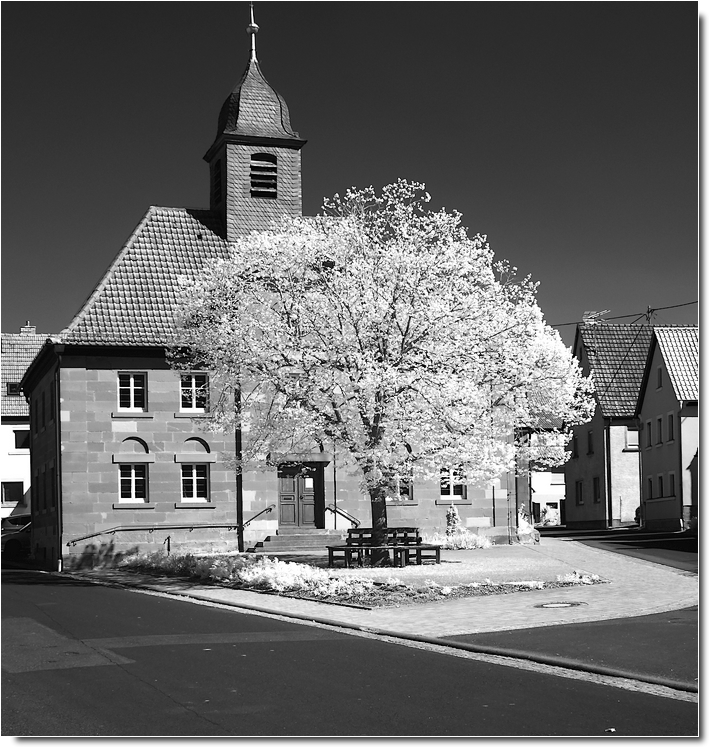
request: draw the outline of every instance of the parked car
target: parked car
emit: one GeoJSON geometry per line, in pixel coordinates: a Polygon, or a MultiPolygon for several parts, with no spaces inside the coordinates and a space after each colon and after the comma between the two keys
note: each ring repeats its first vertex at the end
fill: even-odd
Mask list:
{"type": "Polygon", "coordinates": [[[4,556],[10,558],[14,558],[30,553],[31,545],[31,523],[26,516],[24,524],[5,527],[6,518],[3,522],[1,538],[1,549],[4,556]]]}
{"type": "Polygon", "coordinates": [[[2,518],[2,532],[11,531],[15,531],[30,522],[31,518],[31,514],[25,513],[27,514],[18,514],[12,515],[2,518]]]}

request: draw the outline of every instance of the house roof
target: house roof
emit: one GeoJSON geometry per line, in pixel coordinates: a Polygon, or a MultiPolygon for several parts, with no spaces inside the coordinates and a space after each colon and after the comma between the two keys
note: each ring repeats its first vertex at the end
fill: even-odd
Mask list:
{"type": "Polygon", "coordinates": [[[23,377],[27,369],[49,336],[45,334],[37,334],[35,328],[27,324],[19,334],[13,333],[2,333],[1,344],[1,376],[0,407],[2,416],[23,417],[29,417],[29,410],[24,395],[7,395],[7,383],[19,383],[23,377]]]}
{"type": "Polygon", "coordinates": [[[655,335],[656,343],[660,350],[676,396],[678,400],[689,401],[698,401],[699,395],[699,351],[698,328],[694,326],[655,327],[655,335]]]}
{"type": "Polygon", "coordinates": [[[179,291],[179,278],[194,278],[209,261],[227,256],[227,243],[219,236],[220,226],[216,215],[210,211],[179,208],[151,207],[128,240],[80,311],[58,337],[59,341],[69,344],[164,345],[172,341],[174,329],[173,314],[179,291]]]}
{"type": "Polygon", "coordinates": [[[576,349],[580,337],[594,380],[598,402],[604,417],[633,417],[636,409],[652,335],[653,328],[647,325],[623,324],[614,324],[602,322],[593,324],[578,324],[576,349]]]}

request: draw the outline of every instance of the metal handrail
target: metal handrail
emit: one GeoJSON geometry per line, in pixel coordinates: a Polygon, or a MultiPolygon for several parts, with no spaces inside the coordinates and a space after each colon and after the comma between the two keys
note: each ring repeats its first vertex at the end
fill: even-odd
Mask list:
{"type": "Polygon", "coordinates": [[[262,514],[270,512],[277,506],[273,503],[240,526],[236,523],[187,524],[183,524],[121,525],[82,536],[71,540],[67,542],[67,546],[72,546],[81,541],[94,537],[106,534],[112,534],[123,531],[147,531],[150,533],[160,530],[174,530],[185,529],[191,532],[195,529],[210,528],[226,528],[229,530],[242,529],[262,514]]]}
{"type": "Polygon", "coordinates": [[[267,507],[244,523],[241,528],[245,528],[250,523],[257,518],[262,514],[267,513],[272,511],[276,506],[275,504],[272,504],[267,507]]]}
{"type": "Polygon", "coordinates": [[[339,514],[354,524],[355,528],[359,527],[361,522],[357,519],[340,508],[332,504],[326,505],[326,509],[331,511],[334,513],[339,514]]]}
{"type": "Polygon", "coordinates": [[[237,523],[215,523],[213,524],[174,524],[132,525],[121,525],[82,536],[71,540],[67,542],[67,546],[72,546],[81,541],[94,537],[106,534],[114,534],[121,531],[147,531],[150,533],[160,530],[168,530],[185,529],[191,532],[195,529],[208,528],[226,528],[230,530],[238,529],[237,523]]]}

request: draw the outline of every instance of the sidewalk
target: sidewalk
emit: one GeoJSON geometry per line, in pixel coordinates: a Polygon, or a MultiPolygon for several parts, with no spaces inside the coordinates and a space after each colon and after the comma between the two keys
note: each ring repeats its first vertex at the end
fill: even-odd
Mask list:
{"type": "MultiPolygon", "coordinates": [[[[114,571],[90,571],[76,574],[182,596],[307,620],[368,630],[387,635],[424,640],[436,639],[437,643],[494,653],[490,646],[476,647],[469,635],[645,616],[692,607],[698,604],[698,576],[649,562],[597,549],[568,540],[544,537],[538,546],[512,546],[509,551],[518,554],[520,563],[557,569],[561,573],[573,570],[598,575],[610,583],[441,601],[433,603],[367,610],[219,587],[212,587],[181,579],[164,579],[114,571]]],[[[586,662],[579,658],[580,650],[555,655],[561,666],[572,666],[575,660],[582,668],[609,673],[610,668],[601,666],[593,670],[595,657],[586,653],[586,662]]],[[[533,652],[505,649],[508,654],[534,658],[533,652]]],[[[637,676],[638,672],[613,671],[618,676],[637,676]]],[[[549,663],[550,654],[543,654],[540,659],[549,663]]],[[[455,558],[455,550],[449,556],[455,558]]]]}

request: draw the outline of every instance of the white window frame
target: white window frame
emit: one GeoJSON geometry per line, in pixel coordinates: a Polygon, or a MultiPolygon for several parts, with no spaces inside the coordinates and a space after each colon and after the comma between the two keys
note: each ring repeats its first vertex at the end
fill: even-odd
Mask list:
{"type": "Polygon", "coordinates": [[[119,371],[117,378],[117,409],[121,412],[146,412],[148,408],[148,377],[146,372],[128,371],[119,371]],[[130,406],[121,406],[121,393],[126,387],[121,385],[121,377],[129,376],[129,382],[128,387],[130,406]],[[136,393],[139,389],[136,385],[136,378],[142,378],[143,405],[139,407],[135,405],[136,399],[136,393]]]}
{"type": "Polygon", "coordinates": [[[452,501],[467,501],[467,480],[462,469],[455,467],[442,467],[439,482],[439,487],[440,499],[452,501]],[[444,493],[444,487],[445,473],[448,473],[448,494],[444,493]],[[456,494],[455,490],[460,488],[460,493],[456,494]]]}
{"type": "Polygon", "coordinates": [[[119,503],[129,503],[144,504],[149,502],[149,473],[148,464],[144,462],[123,462],[119,464],[118,476],[119,474],[119,490],[118,495],[119,503]],[[136,487],[140,479],[144,479],[145,491],[145,496],[142,498],[137,496],[137,492],[136,487]],[[124,480],[129,480],[130,490],[130,497],[124,497],[123,492],[124,480]],[[137,471],[145,472],[142,478],[137,475],[137,471]],[[124,476],[125,470],[131,470],[128,475],[124,476]]]}
{"type": "Polygon", "coordinates": [[[626,450],[638,450],[640,446],[640,435],[638,430],[633,429],[626,427],[626,450]],[[634,443],[628,434],[634,434],[634,443]]]}
{"type": "Polygon", "coordinates": [[[180,373],[179,409],[181,413],[204,413],[208,412],[209,406],[209,375],[203,372],[180,373]],[[204,389],[204,407],[198,406],[199,396],[200,389],[204,389]],[[184,395],[189,393],[190,406],[185,406],[184,401],[184,395]],[[204,385],[197,384],[197,377],[204,378],[204,385]]]}
{"type": "Polygon", "coordinates": [[[181,495],[181,501],[189,503],[209,503],[211,499],[210,472],[210,467],[209,463],[203,462],[196,462],[192,463],[181,463],[180,477],[181,495]],[[198,497],[199,482],[204,480],[205,497],[198,497]],[[186,483],[190,485],[190,491],[185,491],[186,483]],[[204,471],[204,476],[198,475],[200,469],[204,471]],[[191,496],[186,495],[187,492],[192,492],[191,496]],[[185,475],[188,470],[189,474],[185,475]]]}
{"type": "Polygon", "coordinates": [[[24,482],[20,480],[11,480],[7,481],[2,481],[1,488],[1,497],[2,505],[8,506],[11,505],[16,505],[23,502],[24,498],[24,482]],[[5,496],[17,491],[17,488],[10,488],[10,486],[16,486],[19,485],[19,496],[16,500],[5,496]]]}

